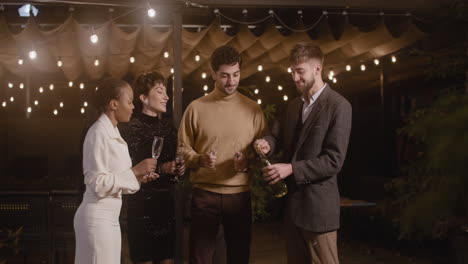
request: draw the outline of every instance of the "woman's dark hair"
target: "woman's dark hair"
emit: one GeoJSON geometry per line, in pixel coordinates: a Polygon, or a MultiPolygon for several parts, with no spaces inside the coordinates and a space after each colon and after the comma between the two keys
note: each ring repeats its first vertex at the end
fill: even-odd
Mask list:
{"type": "Polygon", "coordinates": [[[242,58],[239,52],[234,48],[227,46],[222,46],[220,47],[219,47],[212,53],[211,58],[211,65],[212,69],[214,72],[218,71],[219,67],[222,65],[236,65],[234,64],[238,63],[240,68],[242,64],[242,58]]]}
{"type": "Polygon", "coordinates": [[[107,105],[113,99],[118,99],[121,95],[121,89],[127,86],[130,87],[130,85],[125,81],[120,79],[114,78],[109,78],[102,81],[95,93],[95,100],[94,102],[95,106],[100,113],[104,112],[107,105]]]}
{"type": "Polygon", "coordinates": [[[135,113],[140,113],[142,109],[142,104],[139,98],[141,94],[148,96],[151,89],[157,84],[161,84],[167,87],[167,82],[163,75],[156,71],[150,71],[152,72],[143,73],[137,76],[134,81],[132,87],[133,87],[135,96],[134,97],[135,113]]]}

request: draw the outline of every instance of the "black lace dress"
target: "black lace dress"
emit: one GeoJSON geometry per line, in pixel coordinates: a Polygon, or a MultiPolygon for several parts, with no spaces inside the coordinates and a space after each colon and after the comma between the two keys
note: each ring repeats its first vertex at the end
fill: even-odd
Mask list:
{"type": "MultiPolygon", "coordinates": [[[[161,174],[157,180],[142,185],[138,192],[128,197],[127,209],[128,231],[128,239],[131,258],[133,262],[154,261],[159,261],[165,259],[169,259],[174,257],[175,222],[174,215],[174,191],[171,179],[173,175],[161,174]]],[[[143,114],[138,114],[132,118],[129,123],[121,127],[121,133],[128,145],[133,165],[135,165],[144,159],[151,157],[151,147],[154,136],[159,136],[164,138],[164,142],[162,151],[158,161],[158,165],[175,160],[177,141],[177,132],[170,119],[161,119],[143,114]]]]}

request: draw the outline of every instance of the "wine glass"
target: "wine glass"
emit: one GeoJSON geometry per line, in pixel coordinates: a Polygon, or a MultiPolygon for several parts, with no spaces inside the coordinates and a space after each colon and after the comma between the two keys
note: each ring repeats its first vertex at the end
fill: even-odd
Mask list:
{"type": "Polygon", "coordinates": [[[234,150],[234,171],[238,172],[242,172],[245,171],[244,164],[242,163],[246,162],[243,160],[245,159],[244,154],[242,151],[242,147],[240,143],[237,141],[233,141],[232,143],[232,147],[234,150]]]}

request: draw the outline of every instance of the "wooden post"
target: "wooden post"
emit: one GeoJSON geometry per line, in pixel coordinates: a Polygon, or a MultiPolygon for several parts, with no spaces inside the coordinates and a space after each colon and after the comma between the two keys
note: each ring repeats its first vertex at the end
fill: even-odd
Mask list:
{"type": "MultiPolygon", "coordinates": [[[[178,11],[174,11],[173,16],[173,58],[174,64],[173,87],[173,118],[174,126],[178,129],[182,115],[182,14],[178,11]]],[[[174,258],[175,264],[183,264],[183,236],[184,232],[183,217],[183,194],[182,190],[183,186],[182,182],[174,184],[174,201],[175,223],[175,246],[174,251],[175,255],[174,258]]]]}

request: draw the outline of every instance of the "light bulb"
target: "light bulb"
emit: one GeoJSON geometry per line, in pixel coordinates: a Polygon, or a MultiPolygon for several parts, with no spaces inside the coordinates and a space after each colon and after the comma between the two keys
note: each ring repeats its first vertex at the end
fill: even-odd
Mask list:
{"type": "Polygon", "coordinates": [[[267,83],[270,82],[271,79],[270,76],[266,76],[265,80],[267,83]]]}
{"type": "Polygon", "coordinates": [[[18,62],[19,65],[23,65],[23,59],[19,59],[18,62]]]}
{"type": "Polygon", "coordinates": [[[14,96],[10,97],[10,101],[13,102],[14,102],[14,97],[12,97],[14,96]]]}
{"type": "Polygon", "coordinates": [[[20,89],[24,89],[24,84],[22,83],[20,83],[19,86],[20,89]]]}
{"type": "Polygon", "coordinates": [[[391,60],[393,64],[394,63],[398,60],[397,59],[395,56],[391,56],[391,60]]]}
{"type": "Polygon", "coordinates": [[[262,71],[263,70],[263,66],[262,65],[258,65],[257,69],[258,71],[262,71]]]}
{"type": "Polygon", "coordinates": [[[366,69],[366,67],[363,63],[360,67],[361,71],[365,71],[366,69]]]}
{"type": "Polygon", "coordinates": [[[288,96],[286,95],[284,95],[283,98],[284,101],[288,101],[288,96]]]}
{"type": "Polygon", "coordinates": [[[284,88],[280,85],[278,85],[278,91],[282,91],[283,89],[284,88]]]}
{"type": "Polygon", "coordinates": [[[33,60],[37,58],[37,52],[34,50],[30,50],[28,54],[30,59],[33,60]]]}
{"type": "Polygon", "coordinates": [[[374,59],[374,61],[373,61],[375,65],[379,65],[380,61],[378,59],[374,59]]]}
{"type": "Polygon", "coordinates": [[[201,76],[204,80],[207,76],[207,75],[204,71],[201,76]]]}
{"type": "Polygon", "coordinates": [[[7,106],[7,102],[5,101],[2,102],[2,107],[6,107],[7,106]]]}
{"type": "Polygon", "coordinates": [[[292,73],[292,70],[289,66],[287,70],[289,72],[287,73],[292,73]]]}
{"type": "Polygon", "coordinates": [[[87,107],[88,105],[87,101],[86,100],[83,104],[84,107],[87,107]]]}
{"type": "Polygon", "coordinates": [[[68,86],[71,87],[73,86],[73,82],[71,81],[69,81],[68,86]]]}
{"type": "Polygon", "coordinates": [[[8,83],[8,87],[10,88],[13,88],[13,83],[8,83]]]}
{"type": "Polygon", "coordinates": [[[333,83],[337,83],[337,79],[335,78],[333,78],[333,83]]]}
{"type": "Polygon", "coordinates": [[[79,89],[84,89],[84,83],[80,83],[79,87],[81,88],[79,89]]]}
{"type": "Polygon", "coordinates": [[[91,43],[95,44],[99,41],[99,37],[94,33],[90,36],[90,39],[91,43]]]}
{"type": "Polygon", "coordinates": [[[134,63],[135,62],[135,58],[132,56],[133,57],[130,57],[129,61],[130,59],[130,63],[134,63]]]}
{"type": "Polygon", "coordinates": [[[54,90],[54,84],[50,84],[49,87],[50,90],[54,90]]]}
{"type": "Polygon", "coordinates": [[[43,93],[44,91],[43,87],[40,87],[39,89],[39,93],[43,93]]]}
{"type": "Polygon", "coordinates": [[[169,52],[165,51],[163,54],[164,58],[168,58],[169,56],[169,52]]]}
{"type": "Polygon", "coordinates": [[[351,66],[350,65],[346,65],[346,71],[351,71],[351,66]]]}
{"type": "Polygon", "coordinates": [[[57,62],[57,66],[60,67],[64,66],[63,65],[63,63],[61,59],[59,58],[57,62]]]}
{"type": "Polygon", "coordinates": [[[262,104],[262,100],[260,99],[258,99],[257,102],[257,104],[262,104]]]}
{"type": "Polygon", "coordinates": [[[39,104],[38,100],[35,100],[34,102],[34,106],[35,104],[36,106],[39,104]]]}
{"type": "Polygon", "coordinates": [[[156,15],[156,10],[150,7],[149,9],[148,7],[147,14],[150,18],[154,18],[156,15]]]}
{"type": "Polygon", "coordinates": [[[28,107],[27,110],[28,113],[31,113],[32,112],[32,108],[30,107],[28,107]]]}
{"type": "Polygon", "coordinates": [[[196,55],[195,57],[195,61],[198,61],[196,62],[200,61],[200,55],[196,55]]]}
{"type": "Polygon", "coordinates": [[[82,115],[83,114],[85,113],[85,109],[83,108],[82,107],[80,111],[82,115]]]}
{"type": "Polygon", "coordinates": [[[96,67],[99,66],[100,62],[99,63],[99,59],[95,59],[94,64],[96,67]]]}
{"type": "Polygon", "coordinates": [[[64,103],[62,102],[61,101],[59,105],[61,109],[62,108],[64,107],[64,103]]]}
{"type": "Polygon", "coordinates": [[[53,113],[55,116],[58,115],[58,111],[59,110],[55,109],[54,108],[53,113]]]}
{"type": "Polygon", "coordinates": [[[254,92],[254,94],[258,94],[259,93],[259,89],[255,89],[254,92]]]}
{"type": "Polygon", "coordinates": [[[174,74],[174,68],[171,68],[170,70],[171,74],[174,74]]]}
{"type": "Polygon", "coordinates": [[[204,85],[203,88],[204,91],[207,91],[208,90],[208,86],[206,85],[204,85]]]}

